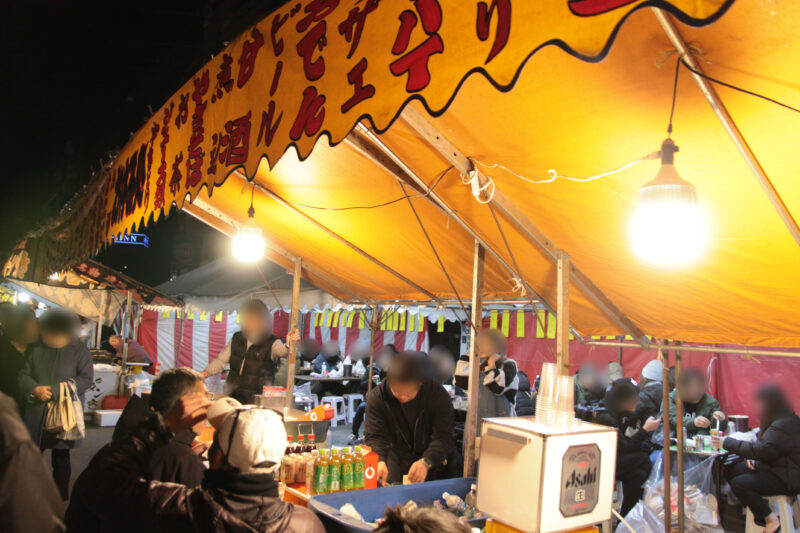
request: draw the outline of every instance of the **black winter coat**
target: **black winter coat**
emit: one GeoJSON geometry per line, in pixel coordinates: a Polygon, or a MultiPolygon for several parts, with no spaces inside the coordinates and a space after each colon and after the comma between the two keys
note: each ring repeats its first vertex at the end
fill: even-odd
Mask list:
{"type": "Polygon", "coordinates": [[[148,482],[144,479],[153,451],[169,441],[171,434],[157,414],[138,426],[133,434],[118,445],[113,445],[104,457],[96,457],[76,481],[66,515],[67,531],[83,533],[201,532],[220,533],[324,533],[324,528],[318,518],[309,510],[282,501],[276,497],[253,494],[236,494],[212,487],[191,489],[174,483],[148,482]]]}
{"type": "Polygon", "coordinates": [[[641,428],[635,429],[638,421],[634,415],[626,415],[609,410],[600,414],[597,419],[597,423],[599,424],[617,428],[618,432],[617,451],[617,469],[623,468],[626,454],[642,452],[642,444],[649,439],[652,434],[641,428]],[[627,434],[629,428],[634,428],[634,432],[629,436],[627,434]]]}
{"type": "Polygon", "coordinates": [[[0,335],[0,391],[13,399],[17,404],[20,411],[24,406],[24,398],[20,392],[19,381],[19,376],[26,363],[26,358],[25,354],[19,352],[6,337],[0,335]]]}
{"type": "Polygon", "coordinates": [[[793,493],[800,492],[800,419],[795,414],[791,415],[775,420],[755,442],[745,442],[729,437],[724,439],[723,445],[725,449],[738,455],[743,458],[757,461],[757,471],[770,471],[779,477],[793,493]]]}
{"type": "Polygon", "coordinates": [[[247,340],[242,332],[238,332],[233,335],[231,342],[230,369],[227,378],[227,388],[232,391],[231,396],[245,404],[253,403],[252,395],[261,393],[264,385],[272,385],[270,378],[274,378],[279,366],[272,358],[272,347],[277,338],[273,335],[267,335],[259,342],[247,348],[247,340]]]}
{"type": "Polygon", "coordinates": [[[531,393],[531,385],[528,377],[526,373],[522,371],[518,371],[519,383],[519,388],[516,394],[515,407],[516,416],[531,416],[535,415],[535,401],[531,393]]]}
{"type": "Polygon", "coordinates": [[[432,380],[425,382],[418,393],[417,400],[420,408],[415,422],[410,432],[400,403],[391,392],[388,379],[372,390],[367,397],[364,441],[379,457],[379,461],[386,461],[389,472],[388,483],[400,482],[413,463],[422,458],[427,458],[433,466],[428,471],[427,481],[451,477],[455,476],[456,453],[453,435],[454,417],[452,402],[448,394],[440,384],[432,380]]]}
{"type": "Polygon", "coordinates": [[[663,388],[661,382],[648,382],[639,394],[640,401],[636,411],[636,415],[639,420],[643,422],[650,417],[658,417],[661,411],[663,396],[663,388]]]}

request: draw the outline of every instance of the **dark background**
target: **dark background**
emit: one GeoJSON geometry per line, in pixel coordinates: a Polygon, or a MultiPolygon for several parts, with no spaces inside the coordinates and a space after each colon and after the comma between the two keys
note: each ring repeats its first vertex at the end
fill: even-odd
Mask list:
{"type": "MultiPolygon", "coordinates": [[[[126,141],[194,73],[229,41],[281,5],[284,1],[254,0],[70,1],[0,0],[0,130],[2,134],[0,145],[0,260],[27,234],[57,215],[63,206],[126,141]]],[[[101,252],[96,259],[153,286],[224,253],[229,240],[186,215],[176,213],[144,230],[150,237],[150,247],[114,245],[101,252]]]]}

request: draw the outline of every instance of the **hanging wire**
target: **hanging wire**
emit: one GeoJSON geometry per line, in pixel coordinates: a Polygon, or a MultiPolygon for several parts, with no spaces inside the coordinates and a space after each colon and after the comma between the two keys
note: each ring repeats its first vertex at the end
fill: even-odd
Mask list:
{"type": "MultiPolygon", "coordinates": [[[[522,282],[522,275],[515,257],[513,253],[497,216],[493,204],[488,204],[490,211],[500,233],[513,265],[515,274],[520,281],[520,283],[526,294],[532,307],[532,311],[537,323],[542,331],[546,331],[545,326],[540,317],[537,311],[534,300],[531,297],[526,286],[522,282]]],[[[546,342],[546,344],[552,356],[556,359],[556,355],[550,343],[546,342]]]]}
{"type": "Polygon", "coordinates": [[[252,182],[251,193],[251,202],[250,206],[248,210],[248,216],[253,219],[255,213],[254,206],[254,197],[255,185],[255,181],[252,182]]]}
{"type": "Polygon", "coordinates": [[[283,310],[283,306],[279,300],[277,295],[270,283],[266,277],[263,273],[259,265],[256,263],[255,265],[264,282],[277,304],[280,309],[283,310]]]}
{"type": "Polygon", "coordinates": [[[729,88],[764,100],[792,111],[800,113],[800,109],[766,96],[715,78],[695,69],[691,66],[681,57],[680,63],[684,64],[682,65],[696,75],[701,77],[709,81],[729,88]]]}
{"type": "Polygon", "coordinates": [[[671,138],[671,134],[673,130],[673,120],[676,103],[678,82],[679,78],[680,68],[682,58],[679,57],[676,63],[674,79],[672,98],[670,113],[669,118],[668,129],[667,127],[668,138],[671,138]]]}

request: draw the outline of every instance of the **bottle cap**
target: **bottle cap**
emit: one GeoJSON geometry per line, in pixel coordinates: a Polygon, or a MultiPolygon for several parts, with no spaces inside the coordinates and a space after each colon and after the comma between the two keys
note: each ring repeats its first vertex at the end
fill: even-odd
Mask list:
{"type": "Polygon", "coordinates": [[[337,448],[332,448],[331,453],[333,455],[338,455],[340,450],[337,448]]]}
{"type": "Polygon", "coordinates": [[[343,447],[342,450],[343,453],[350,453],[351,450],[350,447],[343,447]]]}
{"type": "Polygon", "coordinates": [[[323,456],[328,455],[329,450],[325,449],[321,449],[320,451],[319,449],[319,454],[323,456]]]}
{"type": "Polygon", "coordinates": [[[298,442],[304,442],[305,440],[305,435],[299,435],[298,438],[298,442]]]}
{"type": "Polygon", "coordinates": [[[310,441],[315,441],[315,434],[312,433],[308,435],[308,439],[310,443],[310,441]]]}
{"type": "Polygon", "coordinates": [[[362,449],[360,445],[356,445],[354,449],[356,452],[361,453],[362,451],[362,449]]]}
{"type": "Polygon", "coordinates": [[[293,438],[295,438],[291,435],[288,435],[287,437],[287,441],[289,442],[293,442],[293,438]]]}

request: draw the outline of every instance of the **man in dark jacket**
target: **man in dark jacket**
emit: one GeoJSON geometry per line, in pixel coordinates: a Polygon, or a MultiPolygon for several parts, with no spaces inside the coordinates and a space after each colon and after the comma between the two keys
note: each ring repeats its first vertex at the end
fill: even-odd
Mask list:
{"type": "Polygon", "coordinates": [[[20,392],[19,383],[19,376],[26,363],[28,347],[37,341],[38,335],[38,328],[35,316],[29,307],[0,302],[0,391],[13,399],[20,410],[24,407],[25,401],[20,392]]]}
{"type": "Polygon", "coordinates": [[[433,377],[429,364],[424,355],[416,352],[405,352],[396,355],[392,358],[386,379],[368,395],[367,400],[364,441],[379,457],[377,476],[380,483],[394,483],[403,481],[404,474],[413,483],[452,477],[455,454],[453,435],[454,413],[449,395],[433,377]]]}
{"type": "Polygon", "coordinates": [[[0,531],[19,533],[55,533],[64,531],[63,516],[63,505],[58,491],[42,457],[40,450],[32,441],[17,412],[16,405],[9,396],[0,393],[0,531]]]}
{"type": "Polygon", "coordinates": [[[719,429],[724,431],[727,426],[727,421],[719,403],[715,398],[706,392],[706,384],[705,377],[701,371],[695,368],[686,368],[681,373],[677,389],[671,392],[669,396],[670,403],[669,407],[670,411],[669,419],[671,431],[675,431],[677,426],[676,394],[680,393],[683,404],[683,425],[686,429],[687,436],[691,438],[697,435],[709,435],[712,427],[719,425],[719,429]]]}
{"type": "Polygon", "coordinates": [[[651,417],[639,428],[635,413],[639,398],[639,390],[629,379],[624,378],[614,381],[604,400],[606,411],[598,416],[597,423],[618,429],[616,472],[615,478],[623,483],[623,501],[620,512],[622,516],[626,515],[642,497],[643,490],[642,486],[649,476],[652,465],[648,455],[641,450],[642,443],[651,437],[652,432],[659,427],[659,420],[651,417]]]}
{"type": "MultiPolygon", "coordinates": [[[[253,395],[261,394],[263,386],[272,386],[278,367],[278,359],[288,355],[288,350],[285,344],[273,334],[271,316],[265,304],[258,299],[246,301],[238,312],[242,331],[236,332],[223,350],[201,373],[204,378],[218,374],[230,365],[226,380],[226,393],[245,404],[253,404],[253,395]]],[[[289,341],[296,342],[300,339],[296,330],[289,333],[289,341]]]]}
{"type": "Polygon", "coordinates": [[[662,363],[657,360],[652,360],[646,364],[641,373],[639,381],[640,395],[640,402],[637,408],[637,416],[639,420],[644,421],[650,417],[657,417],[661,411],[663,396],[663,387],[662,383],[663,377],[662,363]]]}
{"type": "MultiPolygon", "coordinates": [[[[206,389],[200,374],[184,367],[163,372],[154,382],[148,404],[138,396],[133,396],[126,406],[115,428],[111,445],[119,444],[131,435],[138,425],[151,416],[154,411],[163,415],[169,410],[180,397],[191,394],[206,394],[206,389]]],[[[203,481],[204,471],[202,461],[192,447],[195,436],[203,430],[204,421],[197,426],[174,435],[167,444],[154,450],[148,468],[147,479],[157,481],[179,483],[188,487],[199,487],[203,481]]],[[[108,447],[99,450],[98,455],[107,454],[108,447]]]]}
{"type": "Polygon", "coordinates": [[[132,435],[111,449],[110,453],[89,466],[76,482],[66,517],[68,530],[82,533],[121,532],[172,532],[177,533],[201,531],[215,533],[231,532],[252,533],[324,533],[323,525],[311,511],[280,500],[274,473],[280,466],[287,439],[280,416],[266,409],[245,409],[229,407],[227,411],[211,418],[217,430],[214,444],[209,451],[211,469],[206,473],[202,488],[191,489],[179,484],[146,481],[147,466],[154,450],[168,442],[172,434],[187,430],[204,420],[209,410],[209,403],[201,394],[182,396],[163,417],[156,414],[138,426],[132,435]]]}

